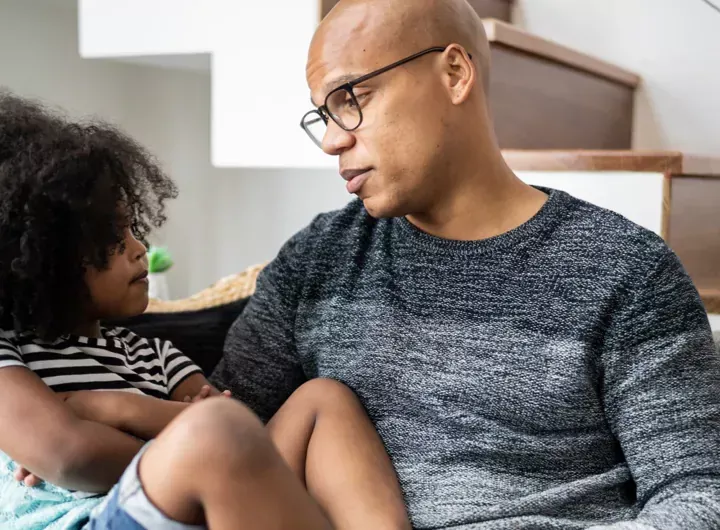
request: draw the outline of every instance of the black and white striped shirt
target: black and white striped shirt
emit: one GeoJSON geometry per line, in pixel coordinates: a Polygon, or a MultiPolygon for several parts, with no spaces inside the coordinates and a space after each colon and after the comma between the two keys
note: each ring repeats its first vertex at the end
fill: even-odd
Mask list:
{"type": "Polygon", "coordinates": [[[169,342],[156,339],[149,340],[138,336],[124,328],[102,329],[102,338],[92,338],[76,336],[65,336],[52,343],[45,343],[30,335],[0,330],[0,369],[12,366],[23,366],[28,368],[42,379],[54,392],[65,392],[87,390],[110,390],[140,393],[167,400],[180,383],[189,376],[202,371],[169,342]]]}

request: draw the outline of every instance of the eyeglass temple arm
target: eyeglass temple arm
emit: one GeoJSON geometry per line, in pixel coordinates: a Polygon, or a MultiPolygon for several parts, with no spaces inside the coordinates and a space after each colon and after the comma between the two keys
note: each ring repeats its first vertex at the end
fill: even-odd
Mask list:
{"type": "MultiPolygon", "coordinates": [[[[435,47],[424,50],[387,66],[371,73],[356,79],[346,84],[345,87],[351,88],[356,85],[386,72],[411,61],[429,53],[439,52],[443,52],[448,48],[447,47],[435,47]]],[[[469,59],[473,58],[472,54],[468,53],[469,59]]]]}

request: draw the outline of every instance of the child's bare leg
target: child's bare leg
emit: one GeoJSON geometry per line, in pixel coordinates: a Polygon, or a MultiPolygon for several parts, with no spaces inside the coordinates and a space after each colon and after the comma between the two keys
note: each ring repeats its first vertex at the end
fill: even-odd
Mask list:
{"type": "Polygon", "coordinates": [[[263,529],[268,530],[330,530],[330,525],[315,502],[275,449],[260,421],[243,405],[225,398],[215,398],[195,405],[176,419],[151,445],[140,461],[139,474],[146,494],[156,507],[174,520],[188,524],[200,524],[204,521],[213,530],[263,529]]]}
{"type": "Polygon", "coordinates": [[[341,530],[361,529],[394,530],[410,528],[403,497],[394,469],[381,440],[357,397],[345,386],[333,380],[317,379],[305,384],[293,394],[268,424],[271,438],[288,464],[306,485],[308,490],[326,512],[334,528],[341,530]]]}

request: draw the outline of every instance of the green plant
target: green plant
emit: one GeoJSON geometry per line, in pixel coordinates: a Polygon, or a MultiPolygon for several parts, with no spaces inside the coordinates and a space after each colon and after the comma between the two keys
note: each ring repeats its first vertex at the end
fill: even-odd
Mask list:
{"type": "Polygon", "coordinates": [[[150,247],[148,251],[148,269],[150,273],[161,273],[170,269],[174,263],[167,249],[163,247],[150,247]]]}

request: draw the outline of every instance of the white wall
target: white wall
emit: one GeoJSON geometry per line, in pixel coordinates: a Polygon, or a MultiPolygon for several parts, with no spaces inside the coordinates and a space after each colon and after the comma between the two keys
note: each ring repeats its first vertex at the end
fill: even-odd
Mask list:
{"type": "Polygon", "coordinates": [[[0,0],[0,84],[21,95],[39,98],[79,116],[94,115],[115,122],[154,152],[180,188],[180,198],[170,204],[168,223],[154,240],[168,246],[177,263],[169,275],[171,296],[182,297],[201,290],[223,276],[237,272],[250,265],[272,259],[282,244],[320,212],[341,207],[348,199],[343,183],[334,170],[238,170],[213,168],[210,162],[211,82],[209,74],[131,65],[114,61],[81,59],[78,52],[77,12],[72,3],[53,0],[0,0]]]}
{"type": "Polygon", "coordinates": [[[713,330],[717,332],[720,332],[720,315],[709,315],[710,324],[713,330]]]}
{"type": "Polygon", "coordinates": [[[212,169],[209,160],[209,121],[210,79],[208,75],[150,68],[105,61],[86,60],[79,58],[77,36],[77,14],[70,3],[17,0],[0,0],[0,84],[23,96],[38,98],[78,116],[95,115],[114,122],[155,152],[180,187],[180,198],[171,204],[168,224],[162,234],[162,242],[168,244],[177,262],[170,275],[171,294],[182,296],[201,289],[216,279],[214,263],[214,232],[210,226],[209,204],[212,169]]]}
{"type": "Polygon", "coordinates": [[[74,114],[97,114],[127,127],[127,109],[129,105],[126,90],[133,84],[135,68],[128,68],[107,63],[93,63],[81,60],[77,53],[76,28],[76,16],[71,10],[24,0],[0,0],[0,86],[5,86],[22,95],[44,99],[49,103],[61,106],[74,114]]]}
{"type": "MultiPolygon", "coordinates": [[[[319,213],[342,207],[349,199],[344,183],[336,170],[268,169],[223,169],[212,167],[210,161],[211,85],[209,76],[171,72],[158,76],[154,68],[146,68],[148,80],[138,84],[133,100],[139,103],[136,110],[145,113],[150,105],[152,119],[140,120],[152,139],[148,144],[166,160],[166,168],[180,185],[180,199],[174,202],[169,212],[169,222],[161,237],[178,261],[171,277],[171,295],[177,298],[199,291],[223,276],[239,272],[249,266],[272,259],[285,241],[305,226],[319,213]]],[[[236,150],[248,149],[238,140],[236,150]]]]}
{"type": "Polygon", "coordinates": [[[180,298],[205,288],[217,279],[215,268],[216,233],[212,225],[212,199],[216,170],[210,165],[209,114],[210,78],[206,75],[147,67],[135,67],[138,71],[134,75],[135,83],[128,91],[131,107],[127,110],[130,123],[128,131],[140,139],[160,160],[167,172],[179,186],[179,198],[169,203],[167,224],[155,237],[155,241],[168,247],[176,263],[169,273],[170,297],[180,298]]]}
{"type": "Polygon", "coordinates": [[[635,71],[643,77],[644,84],[637,96],[634,142],[635,148],[679,150],[720,155],[720,15],[700,0],[517,0],[514,16],[516,24],[538,35],[561,43],[635,71]]]}
{"type": "Polygon", "coordinates": [[[265,169],[261,170],[222,171],[217,177],[215,190],[214,225],[219,244],[217,249],[218,273],[222,276],[236,272],[249,265],[264,262],[273,257],[284,242],[313,219],[317,214],[343,207],[350,198],[345,189],[345,183],[338,174],[337,170],[281,170],[265,169]]]}
{"type": "Polygon", "coordinates": [[[302,116],[312,108],[305,75],[307,51],[319,20],[319,0],[267,0],[266,1],[220,2],[222,10],[215,22],[215,40],[213,44],[212,66],[215,83],[213,87],[212,160],[217,167],[257,167],[277,169],[292,168],[335,168],[336,163],[311,144],[299,125],[302,116]],[[263,82],[248,82],[248,77],[253,75],[263,82]],[[237,149],[239,140],[248,149],[237,149]],[[261,53],[250,51],[261,45],[261,53]]]}

